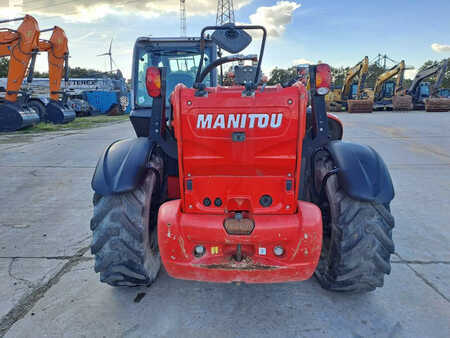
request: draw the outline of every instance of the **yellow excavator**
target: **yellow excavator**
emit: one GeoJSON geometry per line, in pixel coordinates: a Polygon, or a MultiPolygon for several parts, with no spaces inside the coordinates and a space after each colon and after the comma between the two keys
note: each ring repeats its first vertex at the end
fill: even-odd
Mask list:
{"type": "Polygon", "coordinates": [[[373,104],[372,100],[365,97],[364,87],[369,68],[369,60],[366,55],[359,63],[347,71],[343,86],[341,90],[336,89],[330,92],[327,99],[330,110],[335,111],[340,111],[343,107],[347,109],[349,113],[371,113],[373,104]],[[357,75],[358,77],[358,82],[353,84],[353,81],[357,75]]]}
{"type": "Polygon", "coordinates": [[[412,110],[412,98],[408,95],[402,95],[406,92],[403,88],[404,73],[406,68],[404,59],[402,61],[380,75],[377,78],[373,92],[373,99],[374,104],[373,109],[376,110],[393,110],[394,108],[397,110],[412,110]],[[396,75],[396,81],[389,81],[396,75]]]}

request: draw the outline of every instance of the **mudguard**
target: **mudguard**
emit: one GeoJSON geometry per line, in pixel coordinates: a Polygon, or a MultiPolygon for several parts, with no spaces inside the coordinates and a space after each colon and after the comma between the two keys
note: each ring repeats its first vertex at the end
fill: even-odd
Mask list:
{"type": "Polygon", "coordinates": [[[394,197],[394,190],[392,180],[388,170],[383,160],[375,150],[371,147],[348,142],[336,141],[332,141],[327,147],[331,154],[339,170],[338,175],[339,183],[349,196],[355,199],[366,201],[374,201],[380,203],[389,203],[394,197]]]}
{"type": "Polygon", "coordinates": [[[94,191],[102,195],[108,195],[130,191],[134,189],[141,183],[145,176],[146,170],[146,165],[154,145],[153,141],[145,137],[140,137],[136,138],[131,138],[117,141],[108,146],[98,161],[91,184],[94,191]]]}

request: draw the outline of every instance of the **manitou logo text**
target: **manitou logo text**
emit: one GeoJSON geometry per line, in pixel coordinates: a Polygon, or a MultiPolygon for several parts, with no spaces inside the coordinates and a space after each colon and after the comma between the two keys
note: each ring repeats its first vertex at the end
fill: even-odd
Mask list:
{"type": "Polygon", "coordinates": [[[201,114],[197,115],[197,129],[215,129],[238,128],[244,129],[251,128],[277,128],[281,126],[283,117],[283,113],[267,114],[219,114],[215,116],[212,114],[201,114]]]}

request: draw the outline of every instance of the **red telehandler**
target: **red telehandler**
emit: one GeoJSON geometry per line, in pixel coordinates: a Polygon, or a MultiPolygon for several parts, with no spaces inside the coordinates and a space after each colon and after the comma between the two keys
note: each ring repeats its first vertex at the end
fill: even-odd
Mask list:
{"type": "Polygon", "coordinates": [[[100,280],[113,286],[149,285],[156,279],[162,263],[170,276],[183,279],[214,282],[274,283],[305,280],[315,274],[323,288],[336,291],[367,292],[383,285],[385,274],[391,273],[390,257],[394,250],[392,235],[394,220],[390,212],[390,203],[394,196],[394,189],[388,169],[379,155],[370,147],[342,141],[342,125],[334,115],[327,115],[324,96],[329,90],[331,79],[330,67],[326,64],[311,65],[308,69],[310,82],[309,91],[301,81],[283,86],[260,85],[261,66],[266,38],[264,26],[205,26],[199,38],[138,38],[134,48],[133,78],[134,108],[130,116],[137,137],[113,142],[99,159],[92,181],[94,213],[91,223],[93,234],[91,250],[95,257],[95,270],[100,273],[100,280]],[[233,86],[217,86],[217,67],[235,61],[233,86]],[[262,41],[259,55],[239,55],[252,41],[250,30],[261,30],[262,41]],[[232,55],[217,57],[218,48],[232,55]],[[307,111],[308,98],[311,103],[311,113],[307,111]]]}
{"type": "Polygon", "coordinates": [[[20,91],[28,68],[27,84],[31,83],[33,75],[35,59],[38,52],[39,36],[39,27],[37,22],[32,16],[26,15],[25,17],[1,21],[0,23],[16,21],[23,21],[17,30],[7,28],[0,28],[0,57],[10,56],[8,72],[8,78],[6,92],[3,103],[0,104],[0,131],[13,131],[35,124],[39,122],[39,116],[34,109],[30,108],[27,104],[29,94],[28,90],[20,91]],[[18,93],[22,95],[18,99],[18,93]]]}

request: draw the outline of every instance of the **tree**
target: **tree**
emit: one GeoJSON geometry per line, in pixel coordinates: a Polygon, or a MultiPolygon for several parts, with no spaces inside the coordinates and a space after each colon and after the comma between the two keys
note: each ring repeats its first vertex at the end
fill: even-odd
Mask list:
{"type": "Polygon", "coordinates": [[[48,78],[48,72],[44,72],[34,71],[33,76],[35,78],[48,78]]]}
{"type": "Polygon", "coordinates": [[[99,78],[111,75],[107,72],[103,72],[96,70],[92,69],[88,69],[80,67],[76,67],[74,68],[70,68],[69,71],[69,77],[74,78],[99,78]]]}
{"type": "Polygon", "coordinates": [[[335,89],[342,88],[346,76],[347,70],[348,72],[349,67],[343,68],[345,67],[331,67],[331,69],[332,81],[335,89]]]}
{"type": "Polygon", "coordinates": [[[3,57],[1,58],[0,59],[0,77],[7,77],[8,73],[9,63],[9,57],[3,57]]]}
{"type": "Polygon", "coordinates": [[[267,84],[270,85],[281,84],[286,83],[293,79],[297,78],[297,71],[295,66],[294,66],[287,69],[277,68],[273,69],[271,72],[269,80],[267,84]]]}

